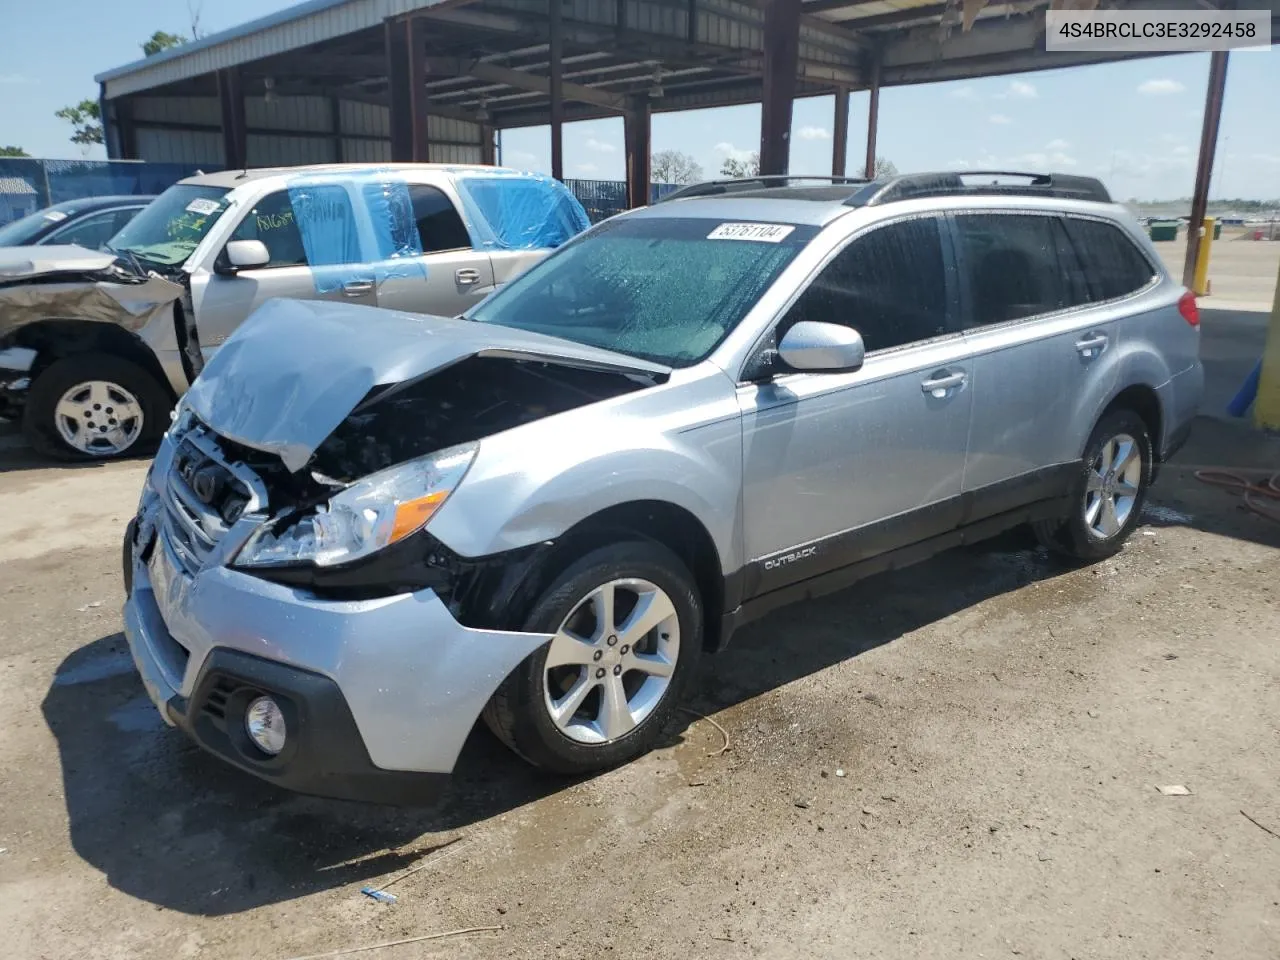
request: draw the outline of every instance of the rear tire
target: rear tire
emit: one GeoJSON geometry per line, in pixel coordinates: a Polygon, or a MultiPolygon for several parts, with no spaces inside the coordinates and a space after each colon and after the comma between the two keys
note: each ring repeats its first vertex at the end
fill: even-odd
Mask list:
{"type": "Polygon", "coordinates": [[[78,354],[56,360],[36,377],[27,395],[22,425],[24,436],[39,454],[64,461],[108,460],[149,451],[166,429],[171,401],[165,388],[139,365],[111,354],[78,354]]]}
{"type": "Polygon", "coordinates": [[[1065,519],[1035,522],[1032,527],[1040,543],[1057,553],[1082,562],[1095,562],[1115,555],[1139,523],[1153,471],[1153,450],[1145,423],[1136,412],[1123,408],[1107,412],[1096,425],[1086,446],[1077,478],[1072,485],[1070,513],[1065,519]]]}
{"type": "Polygon", "coordinates": [[[502,683],[484,710],[484,721],[501,740],[529,763],[558,773],[580,775],[611,769],[653,749],[693,677],[703,644],[701,600],[691,574],[671,551],[655,542],[625,541],[591,551],[559,575],[538,599],[524,625],[526,631],[555,634],[555,638],[521,663],[502,683]],[[612,623],[606,627],[605,611],[612,611],[612,623]]]}

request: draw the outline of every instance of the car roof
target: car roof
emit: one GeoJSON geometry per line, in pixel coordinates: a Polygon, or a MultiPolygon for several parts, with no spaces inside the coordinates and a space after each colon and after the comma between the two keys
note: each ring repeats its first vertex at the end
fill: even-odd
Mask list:
{"type": "Polygon", "coordinates": [[[499,173],[505,176],[537,177],[537,174],[523,172],[508,168],[490,166],[458,164],[400,163],[379,163],[359,164],[350,163],[346,164],[325,164],[298,166],[236,169],[192,176],[178,182],[184,184],[234,188],[253,181],[275,177],[293,177],[317,174],[360,174],[405,172],[474,173],[499,173]]]}
{"type": "Polygon", "coordinates": [[[154,195],[112,195],[81,198],[60,202],[44,209],[49,210],[57,210],[72,215],[118,206],[138,204],[146,205],[155,199],[154,195]]]}
{"type": "Polygon", "coordinates": [[[797,198],[783,195],[778,189],[709,197],[690,197],[665,201],[626,213],[627,218],[693,218],[722,221],[741,220],[752,222],[774,222],[822,227],[839,217],[854,212],[839,200],[814,197],[797,198]]]}

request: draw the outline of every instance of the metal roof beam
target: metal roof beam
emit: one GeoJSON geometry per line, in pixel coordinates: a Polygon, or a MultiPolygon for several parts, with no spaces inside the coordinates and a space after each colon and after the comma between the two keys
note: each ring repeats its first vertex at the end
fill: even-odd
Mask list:
{"type": "MultiPolygon", "coordinates": [[[[470,76],[482,81],[504,85],[549,96],[551,91],[551,79],[547,77],[513,69],[484,61],[468,61],[457,58],[429,57],[426,62],[430,73],[451,76],[470,76]]],[[[561,82],[561,88],[566,98],[597,105],[620,113],[626,110],[625,97],[595,88],[571,82],[561,82]]]]}

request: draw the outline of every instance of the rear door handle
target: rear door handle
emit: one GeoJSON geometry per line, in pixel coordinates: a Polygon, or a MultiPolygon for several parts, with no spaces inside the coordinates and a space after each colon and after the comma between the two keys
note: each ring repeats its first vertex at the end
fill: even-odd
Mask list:
{"type": "Polygon", "coordinates": [[[1107,346],[1109,339],[1105,334],[1091,334],[1075,342],[1075,347],[1082,356],[1087,358],[1095,356],[1101,353],[1107,346]]]}
{"type": "Polygon", "coordinates": [[[461,268],[455,271],[456,282],[460,285],[472,285],[480,282],[480,274],[478,270],[470,268],[461,268]]]}
{"type": "Polygon", "coordinates": [[[343,284],[343,290],[345,296],[352,297],[358,297],[370,293],[374,287],[373,281],[364,281],[348,281],[343,284]]]}
{"type": "Polygon", "coordinates": [[[966,381],[966,374],[962,372],[953,372],[931,378],[922,382],[921,386],[924,393],[940,398],[946,395],[947,391],[960,386],[966,381]]]}

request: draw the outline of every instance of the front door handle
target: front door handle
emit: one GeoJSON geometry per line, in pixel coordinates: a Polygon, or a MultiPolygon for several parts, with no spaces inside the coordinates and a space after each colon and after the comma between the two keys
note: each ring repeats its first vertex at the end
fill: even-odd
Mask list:
{"type": "Polygon", "coordinates": [[[478,270],[470,268],[461,268],[455,271],[456,282],[460,285],[467,286],[475,284],[480,281],[480,274],[478,270]]]}
{"type": "Polygon", "coordinates": [[[1091,334],[1075,342],[1075,348],[1084,358],[1090,358],[1099,355],[1107,346],[1109,339],[1106,334],[1091,334]]]}
{"type": "Polygon", "coordinates": [[[343,288],[343,292],[345,296],[352,297],[360,297],[372,292],[374,285],[372,281],[362,280],[344,281],[343,288]]]}
{"type": "Polygon", "coordinates": [[[967,375],[963,372],[952,372],[936,376],[922,382],[921,386],[924,393],[930,394],[936,398],[943,398],[949,390],[959,387],[965,382],[967,375]]]}

